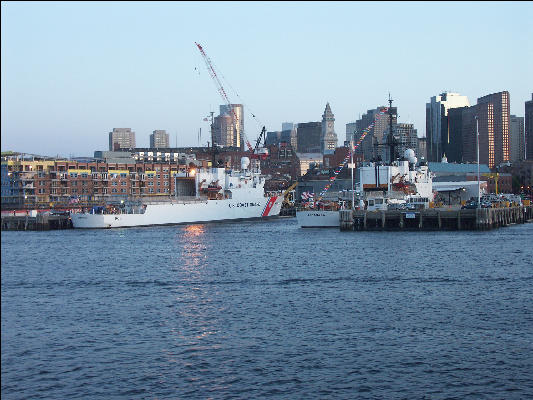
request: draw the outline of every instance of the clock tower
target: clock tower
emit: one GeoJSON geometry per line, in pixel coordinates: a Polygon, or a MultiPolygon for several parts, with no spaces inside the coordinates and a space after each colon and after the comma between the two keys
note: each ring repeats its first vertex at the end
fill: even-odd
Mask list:
{"type": "Polygon", "coordinates": [[[337,136],[334,129],[334,123],[335,119],[328,101],[322,118],[321,146],[321,150],[322,154],[333,154],[337,146],[337,136]]]}

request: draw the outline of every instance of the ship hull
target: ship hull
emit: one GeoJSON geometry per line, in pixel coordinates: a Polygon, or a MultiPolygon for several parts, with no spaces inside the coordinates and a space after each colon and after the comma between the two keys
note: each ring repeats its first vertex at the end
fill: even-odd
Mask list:
{"type": "Polygon", "coordinates": [[[116,228],[161,225],[169,225],[231,221],[254,220],[275,217],[279,216],[283,199],[280,195],[272,197],[263,197],[251,200],[239,200],[235,199],[219,200],[211,200],[188,202],[171,202],[159,204],[149,204],[143,214],[90,214],[86,213],[72,214],[71,219],[74,228],[88,229],[105,228],[116,228]]]}
{"type": "Polygon", "coordinates": [[[339,228],[339,211],[324,211],[316,210],[318,211],[309,210],[307,211],[297,211],[296,214],[298,225],[302,228],[339,228]]]}

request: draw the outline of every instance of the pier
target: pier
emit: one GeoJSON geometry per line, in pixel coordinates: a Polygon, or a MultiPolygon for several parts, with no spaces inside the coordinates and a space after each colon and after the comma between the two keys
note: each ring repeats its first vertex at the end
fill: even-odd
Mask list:
{"type": "Polygon", "coordinates": [[[64,229],[72,229],[72,224],[69,215],[60,215],[38,214],[35,216],[25,215],[21,216],[17,215],[11,216],[6,216],[2,215],[1,220],[1,230],[12,231],[25,231],[29,230],[36,231],[40,231],[64,229]]]}
{"type": "Polygon", "coordinates": [[[399,210],[380,211],[352,210],[340,210],[339,215],[339,226],[341,231],[368,231],[401,230],[433,231],[438,230],[488,230],[520,223],[533,222],[533,206],[521,206],[519,207],[496,208],[462,209],[451,210],[445,209],[425,209],[413,211],[399,210]]]}

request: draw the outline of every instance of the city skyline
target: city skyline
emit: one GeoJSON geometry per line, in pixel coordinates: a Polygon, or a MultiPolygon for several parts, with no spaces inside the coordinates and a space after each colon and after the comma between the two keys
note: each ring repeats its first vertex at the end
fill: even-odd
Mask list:
{"type": "Polygon", "coordinates": [[[398,123],[413,123],[420,137],[425,135],[425,104],[434,96],[446,91],[461,93],[474,105],[478,98],[501,91],[509,91],[511,114],[524,117],[524,105],[533,90],[533,43],[523,39],[533,36],[533,2],[491,2],[479,7],[479,3],[306,3],[154,3],[46,3],[2,2],[1,41],[2,149],[47,155],[90,156],[94,150],[106,150],[109,132],[115,127],[127,127],[136,132],[138,147],[147,147],[150,133],[157,129],[167,130],[172,145],[194,146],[210,141],[209,124],[202,119],[223,104],[194,42],[202,44],[220,74],[231,102],[244,104],[247,139],[253,144],[264,124],[269,132],[280,130],[283,122],[302,123],[320,121],[326,103],[330,103],[336,118],[335,130],[339,138],[343,137],[346,124],[355,121],[368,110],[386,104],[389,91],[398,110],[398,123]],[[202,140],[198,144],[198,130],[202,128],[202,140]],[[227,23],[230,17],[239,23],[227,23]]]}

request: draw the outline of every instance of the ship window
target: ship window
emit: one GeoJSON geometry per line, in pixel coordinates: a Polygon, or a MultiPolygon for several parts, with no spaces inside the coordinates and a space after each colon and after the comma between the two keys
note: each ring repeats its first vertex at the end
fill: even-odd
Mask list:
{"type": "Polygon", "coordinates": [[[375,204],[383,204],[383,199],[375,199],[375,204]]]}

